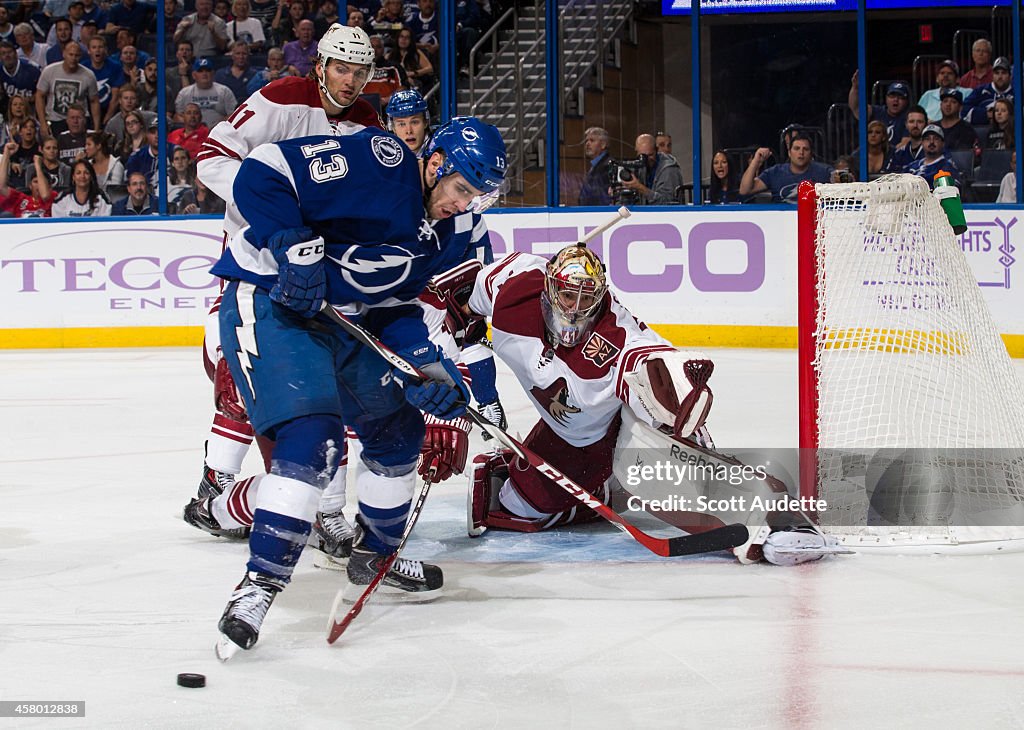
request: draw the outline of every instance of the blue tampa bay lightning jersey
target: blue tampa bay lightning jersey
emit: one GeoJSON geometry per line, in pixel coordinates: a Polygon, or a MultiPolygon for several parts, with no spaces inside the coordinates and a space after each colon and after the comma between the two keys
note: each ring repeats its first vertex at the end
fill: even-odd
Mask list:
{"type": "Polygon", "coordinates": [[[325,240],[327,300],[336,306],[357,302],[374,305],[391,298],[410,302],[422,291],[431,276],[451,266],[446,261],[451,256],[463,260],[467,249],[446,251],[433,228],[425,221],[419,168],[415,158],[398,138],[374,128],[344,137],[315,136],[259,146],[243,162],[234,183],[235,201],[248,226],[235,235],[211,272],[223,278],[244,280],[269,291],[277,281],[278,266],[267,244],[271,237],[282,231],[306,226],[325,240]]]}

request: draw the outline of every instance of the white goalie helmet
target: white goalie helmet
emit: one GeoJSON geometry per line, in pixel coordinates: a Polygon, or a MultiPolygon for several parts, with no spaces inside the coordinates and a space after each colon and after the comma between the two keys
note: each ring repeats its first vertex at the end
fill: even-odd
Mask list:
{"type": "MultiPolygon", "coordinates": [[[[368,67],[362,84],[358,84],[357,95],[368,80],[373,77],[375,55],[368,36],[362,29],[334,23],[327,30],[319,41],[317,47],[318,59],[325,70],[330,58],[344,62],[368,67]]],[[[318,83],[321,89],[334,104],[341,106],[330,95],[326,88],[322,76],[318,74],[318,83]]]]}
{"type": "Polygon", "coordinates": [[[603,264],[591,250],[581,245],[573,245],[560,250],[547,264],[544,290],[541,296],[542,310],[547,330],[558,344],[568,347],[574,347],[584,341],[591,331],[602,311],[607,285],[603,264]]]}

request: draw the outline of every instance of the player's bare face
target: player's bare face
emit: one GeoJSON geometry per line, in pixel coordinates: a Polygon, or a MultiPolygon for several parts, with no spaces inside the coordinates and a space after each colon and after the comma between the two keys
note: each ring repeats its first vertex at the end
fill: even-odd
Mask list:
{"type": "MultiPolygon", "coordinates": [[[[345,107],[353,103],[367,81],[369,70],[368,66],[344,62],[331,58],[323,72],[323,81],[333,99],[345,107]]],[[[329,99],[322,99],[326,108],[329,104],[333,111],[341,111],[335,108],[329,99]]]]}
{"type": "Polygon", "coordinates": [[[418,152],[424,141],[426,132],[426,124],[422,114],[417,114],[410,117],[395,118],[393,122],[394,126],[394,133],[401,138],[414,153],[418,152]]]}
{"type": "Polygon", "coordinates": [[[452,173],[442,178],[430,194],[427,214],[431,219],[438,220],[448,218],[459,213],[465,212],[472,203],[474,199],[484,194],[470,185],[460,173],[452,173]]]}

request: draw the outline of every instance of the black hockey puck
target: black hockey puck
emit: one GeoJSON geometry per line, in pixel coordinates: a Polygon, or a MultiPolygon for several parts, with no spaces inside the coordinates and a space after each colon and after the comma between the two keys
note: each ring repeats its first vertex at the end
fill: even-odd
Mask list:
{"type": "Polygon", "coordinates": [[[177,676],[177,684],[182,687],[193,688],[201,688],[206,686],[206,679],[205,675],[196,673],[179,673],[177,676]]]}

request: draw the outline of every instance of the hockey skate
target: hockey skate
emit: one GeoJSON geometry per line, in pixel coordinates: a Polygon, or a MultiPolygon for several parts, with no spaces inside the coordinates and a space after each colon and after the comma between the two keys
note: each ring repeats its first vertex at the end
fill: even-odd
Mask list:
{"type": "MultiPolygon", "coordinates": [[[[398,557],[393,564],[378,590],[378,595],[387,596],[393,601],[409,601],[424,602],[433,600],[439,596],[443,585],[443,574],[440,567],[420,561],[398,557]]],[[[357,524],[355,538],[347,566],[348,585],[342,594],[342,600],[348,603],[355,602],[376,575],[382,563],[389,556],[374,552],[361,544],[364,533],[362,526],[357,524]]]]}
{"type": "Polygon", "coordinates": [[[284,583],[278,579],[262,573],[249,572],[234,590],[218,624],[221,635],[216,647],[217,656],[222,661],[228,661],[239,648],[247,650],[253,648],[259,637],[259,632],[268,609],[277,595],[284,588],[284,583]]]}
{"type": "Polygon", "coordinates": [[[212,500],[219,496],[219,492],[205,497],[192,499],[183,511],[183,519],[189,524],[212,535],[232,539],[246,539],[249,535],[251,527],[227,528],[222,528],[212,513],[211,508],[212,500]]]}
{"type": "Polygon", "coordinates": [[[356,532],[354,527],[345,517],[341,509],[339,511],[327,514],[318,511],[312,533],[315,538],[311,545],[317,550],[313,558],[313,563],[316,567],[333,570],[344,570],[352,551],[353,542],[356,532]]]}
{"type": "Polygon", "coordinates": [[[799,527],[771,532],[762,547],[765,560],[775,565],[790,566],[821,559],[829,555],[844,554],[853,554],[853,551],[840,545],[839,541],[831,536],[824,536],[810,527],[799,527]]]}
{"type": "Polygon", "coordinates": [[[197,490],[198,499],[202,499],[208,496],[218,497],[224,490],[228,489],[235,480],[235,476],[228,473],[219,471],[210,467],[204,462],[203,474],[197,490]]]}

